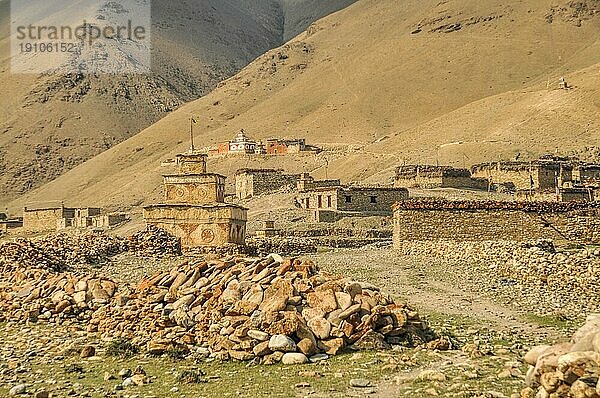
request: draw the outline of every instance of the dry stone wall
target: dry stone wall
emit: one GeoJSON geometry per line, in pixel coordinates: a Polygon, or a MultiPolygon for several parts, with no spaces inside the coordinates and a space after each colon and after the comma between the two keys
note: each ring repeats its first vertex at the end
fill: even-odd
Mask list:
{"type": "Polygon", "coordinates": [[[495,206],[493,202],[410,201],[396,204],[394,214],[394,240],[396,247],[400,247],[404,241],[427,240],[473,241],[502,240],[524,241],[542,239],[550,239],[581,244],[600,244],[600,210],[596,205],[548,203],[528,203],[506,202],[495,206]]]}
{"type": "Polygon", "coordinates": [[[236,175],[236,196],[240,199],[247,199],[254,196],[275,191],[285,187],[295,187],[299,180],[299,175],[285,174],[277,170],[258,170],[256,171],[250,171],[242,172],[236,175]]]}
{"type": "Polygon", "coordinates": [[[541,315],[560,314],[572,318],[580,318],[588,314],[600,312],[600,287],[597,276],[600,271],[600,250],[584,249],[560,251],[556,249],[552,241],[544,240],[532,242],[521,242],[496,240],[479,242],[457,241],[405,241],[397,250],[398,255],[423,257],[429,259],[440,259],[452,269],[465,269],[486,279],[495,281],[494,286],[517,293],[527,306],[527,310],[541,315]]]}

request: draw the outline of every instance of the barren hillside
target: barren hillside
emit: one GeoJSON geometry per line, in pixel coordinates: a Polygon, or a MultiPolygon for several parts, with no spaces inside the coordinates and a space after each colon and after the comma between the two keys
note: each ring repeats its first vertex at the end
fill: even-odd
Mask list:
{"type": "Polygon", "coordinates": [[[307,27],[311,22],[352,2],[348,0],[329,0],[326,7],[314,7],[313,0],[280,1],[276,0],[195,0],[186,2],[158,0],[152,2],[152,75],[36,75],[12,74],[10,70],[10,13],[8,0],[0,0],[0,77],[2,92],[0,101],[0,203],[48,182],[77,165],[137,133],[186,102],[196,99],[213,89],[219,81],[231,76],[268,49],[281,45],[288,38],[307,27]]]}
{"type": "MultiPolygon", "coordinates": [[[[271,50],[203,98],[187,104],[134,137],[105,152],[49,184],[10,204],[14,209],[29,200],[68,198],[72,201],[125,207],[151,201],[157,195],[161,160],[187,148],[189,117],[193,115],[202,120],[196,132],[205,147],[230,137],[241,127],[256,139],[271,136],[303,136],[314,142],[349,146],[344,154],[331,154],[328,173],[346,180],[387,181],[395,165],[405,161],[436,161],[460,164],[518,154],[534,156],[547,151],[572,151],[599,144],[600,84],[598,73],[600,65],[600,0],[554,2],[549,0],[509,3],[493,0],[483,2],[467,0],[426,1],[363,0],[312,25],[307,32],[278,49],[271,50]],[[558,91],[558,78],[565,75],[572,89],[558,91]]],[[[316,159],[313,166],[319,176],[325,173],[323,159],[316,159]]],[[[270,160],[268,165],[286,167],[289,159],[270,160]]],[[[232,165],[216,164],[212,168],[224,172],[233,169],[232,165]]]]}

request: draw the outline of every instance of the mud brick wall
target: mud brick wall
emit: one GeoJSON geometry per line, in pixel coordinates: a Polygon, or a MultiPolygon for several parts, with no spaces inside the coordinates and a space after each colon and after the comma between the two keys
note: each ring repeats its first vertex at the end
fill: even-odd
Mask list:
{"type": "Polygon", "coordinates": [[[391,213],[391,208],[394,203],[407,199],[409,195],[407,190],[403,188],[389,189],[374,188],[374,189],[361,188],[359,189],[339,190],[339,196],[337,200],[337,209],[341,211],[374,212],[391,213]],[[371,202],[374,197],[375,203],[371,202]],[[349,202],[347,197],[350,197],[349,202]]]}
{"type": "Polygon", "coordinates": [[[497,165],[478,165],[473,167],[472,172],[473,177],[482,178],[491,178],[492,182],[496,184],[513,182],[518,190],[527,190],[531,188],[531,179],[533,179],[534,185],[534,190],[551,191],[555,190],[556,184],[556,177],[555,173],[561,173],[560,178],[561,182],[567,182],[572,180],[572,168],[565,165],[561,168],[558,164],[550,165],[537,165],[530,166],[525,163],[517,165],[501,165],[499,169],[497,165]]]}
{"type": "Polygon", "coordinates": [[[48,232],[57,230],[58,221],[62,219],[70,219],[74,217],[74,209],[59,208],[39,209],[32,210],[25,208],[23,212],[23,226],[25,231],[32,232],[48,232]]]}
{"type": "Polygon", "coordinates": [[[496,241],[501,240],[528,241],[542,239],[550,239],[560,242],[569,242],[583,244],[600,244],[600,209],[575,210],[564,212],[530,212],[518,210],[507,210],[503,209],[491,210],[484,209],[479,210],[441,209],[437,210],[396,209],[394,213],[394,245],[399,249],[404,241],[433,241],[437,240],[458,241],[496,241]]]}
{"type": "Polygon", "coordinates": [[[425,189],[444,188],[471,189],[486,190],[488,187],[488,180],[483,178],[460,177],[446,176],[417,176],[409,178],[405,177],[397,178],[394,185],[395,187],[406,188],[421,188],[425,189]]]}
{"type": "MultiPolygon", "coordinates": [[[[392,205],[397,202],[402,201],[407,199],[409,195],[408,190],[404,188],[333,188],[304,192],[300,192],[296,198],[297,202],[301,204],[302,208],[313,210],[323,210],[345,212],[383,214],[392,214],[392,205]]],[[[324,213],[321,218],[329,216],[324,213]]]]}

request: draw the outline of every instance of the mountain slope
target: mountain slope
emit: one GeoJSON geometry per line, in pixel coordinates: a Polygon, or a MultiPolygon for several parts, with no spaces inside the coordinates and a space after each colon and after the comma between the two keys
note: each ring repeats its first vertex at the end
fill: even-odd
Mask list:
{"type": "Polygon", "coordinates": [[[204,0],[180,1],[158,0],[152,2],[152,75],[34,75],[12,74],[10,70],[9,0],[0,0],[0,78],[3,94],[0,100],[0,202],[16,196],[51,180],[97,154],[130,137],[188,101],[198,98],[213,89],[219,81],[231,76],[268,49],[281,45],[287,37],[306,27],[316,19],[351,3],[347,0],[327,1],[328,7],[312,8],[314,0],[294,0],[292,9],[286,2],[275,0],[204,0]]]}
{"type": "MultiPolygon", "coordinates": [[[[103,205],[128,206],[155,201],[160,191],[160,160],[187,148],[189,116],[193,115],[202,120],[196,132],[203,145],[212,145],[229,137],[242,127],[254,138],[273,136],[306,136],[310,141],[354,148],[340,155],[332,154],[327,171],[346,180],[388,181],[394,166],[402,162],[439,160],[460,165],[520,152],[533,156],[560,147],[571,151],[598,144],[599,88],[598,84],[600,1],[567,2],[558,8],[552,0],[538,0],[509,4],[496,0],[481,2],[469,0],[421,1],[363,0],[312,25],[307,32],[284,46],[266,53],[210,94],[183,107],[132,138],[73,170],[54,182],[11,204],[16,208],[27,200],[43,198],[68,198],[76,203],[93,201],[103,205]],[[560,75],[574,81],[572,91],[555,90],[560,75]]],[[[324,175],[323,159],[302,167],[315,169],[317,175],[324,175]]],[[[215,163],[212,168],[222,172],[231,171],[231,164],[215,163]]],[[[289,160],[277,159],[284,168],[289,160]]]]}

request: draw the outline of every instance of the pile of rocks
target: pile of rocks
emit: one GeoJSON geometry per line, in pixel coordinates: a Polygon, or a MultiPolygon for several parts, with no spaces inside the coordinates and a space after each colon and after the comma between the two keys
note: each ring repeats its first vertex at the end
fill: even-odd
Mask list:
{"type": "Polygon", "coordinates": [[[558,344],[551,346],[537,346],[530,350],[524,357],[529,366],[526,378],[527,387],[522,390],[521,397],[526,398],[542,397],[565,398],[589,398],[600,397],[600,314],[589,315],[586,323],[574,335],[571,342],[558,344]]]}
{"type": "Polygon", "coordinates": [[[275,237],[261,238],[251,237],[246,239],[245,253],[252,256],[264,256],[270,253],[277,253],[281,255],[293,256],[310,253],[317,253],[317,246],[309,239],[305,239],[293,237],[275,237]]]}
{"type": "Polygon", "coordinates": [[[255,360],[261,363],[273,363],[281,360],[305,362],[316,354],[336,354],[348,346],[357,349],[381,349],[393,344],[422,342],[426,339],[428,331],[416,312],[412,311],[403,303],[396,303],[374,286],[320,273],[312,262],[293,259],[284,260],[275,254],[261,259],[232,258],[194,264],[185,264],[166,273],[159,273],[142,281],[136,288],[136,299],[128,301],[125,306],[108,306],[95,313],[90,323],[97,326],[98,331],[133,338],[139,343],[146,343],[149,352],[160,353],[172,347],[199,344],[204,346],[221,359],[255,360]]]}
{"type": "Polygon", "coordinates": [[[128,250],[140,254],[151,256],[168,255],[181,255],[181,243],[180,239],[173,236],[161,229],[151,225],[144,230],[136,233],[128,238],[128,250]]]}
{"type": "Polygon", "coordinates": [[[2,314],[0,318],[22,321],[32,321],[45,320],[59,323],[64,319],[70,317],[76,317],[80,320],[90,319],[93,312],[104,305],[108,304],[113,300],[117,288],[117,284],[108,279],[97,276],[89,276],[79,277],[70,273],[53,274],[45,270],[37,269],[32,269],[6,273],[0,280],[0,307],[2,314]]]}
{"type": "Polygon", "coordinates": [[[253,360],[259,363],[302,363],[336,354],[347,347],[355,349],[382,349],[397,344],[411,345],[426,342],[431,336],[429,330],[416,313],[400,302],[395,302],[375,286],[319,272],[313,262],[270,256],[258,259],[235,258],[182,264],[168,272],[161,272],[143,279],[137,286],[119,285],[110,280],[97,276],[78,277],[70,273],[53,273],[47,270],[22,268],[0,275],[0,304],[5,320],[64,322],[79,322],[91,333],[98,333],[101,338],[126,338],[153,354],[161,354],[171,349],[190,349],[198,346],[219,359],[253,360]]]}
{"type": "Polygon", "coordinates": [[[52,235],[36,240],[20,239],[10,242],[4,242],[0,244],[0,266],[8,266],[12,264],[22,264],[30,267],[48,269],[54,271],[66,270],[69,265],[88,264],[98,264],[104,262],[110,257],[127,250],[126,242],[119,238],[107,235],[94,233],[88,233],[81,235],[72,235],[64,234],[52,235]]]}
{"type": "Polygon", "coordinates": [[[19,239],[0,243],[0,269],[9,270],[15,266],[22,265],[32,268],[44,269],[56,272],[65,271],[84,265],[97,265],[107,262],[111,257],[128,251],[140,255],[156,256],[165,255],[177,255],[181,254],[180,240],[155,227],[150,227],[145,230],[136,233],[128,238],[125,238],[87,231],[83,233],[67,233],[53,234],[37,239],[19,239]]]}
{"type": "Polygon", "coordinates": [[[452,264],[465,264],[472,268],[477,268],[492,278],[509,282],[522,293],[530,297],[532,303],[536,302],[536,307],[531,309],[543,313],[551,313],[555,311],[566,312],[576,316],[600,309],[600,284],[597,279],[600,274],[600,250],[581,249],[564,251],[557,251],[551,241],[543,240],[534,242],[523,243],[510,241],[457,242],[451,241],[436,241],[404,242],[399,252],[404,255],[433,256],[439,257],[452,264]]]}

